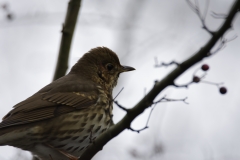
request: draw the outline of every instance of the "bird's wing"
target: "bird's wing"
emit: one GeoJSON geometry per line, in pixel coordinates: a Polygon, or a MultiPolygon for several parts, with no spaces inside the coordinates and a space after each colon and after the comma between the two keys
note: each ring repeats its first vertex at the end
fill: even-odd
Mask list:
{"type": "Polygon", "coordinates": [[[97,93],[93,86],[88,92],[85,85],[80,85],[69,88],[71,89],[66,89],[67,85],[59,87],[63,89],[55,88],[47,92],[43,92],[37,93],[25,100],[14,106],[14,109],[9,112],[3,119],[3,120],[0,124],[0,128],[4,128],[9,126],[13,126],[17,125],[30,123],[55,117],[65,113],[71,112],[75,110],[84,109],[90,107],[96,103],[98,98],[96,93],[97,93]]]}

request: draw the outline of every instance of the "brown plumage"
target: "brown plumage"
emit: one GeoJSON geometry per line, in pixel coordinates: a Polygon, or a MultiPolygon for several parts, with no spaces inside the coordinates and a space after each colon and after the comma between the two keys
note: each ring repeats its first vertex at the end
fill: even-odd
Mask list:
{"type": "Polygon", "coordinates": [[[96,139],[98,135],[105,131],[112,123],[112,91],[116,84],[120,73],[133,70],[134,68],[121,65],[117,56],[113,51],[105,47],[98,47],[91,50],[87,53],[75,64],[67,75],[49,84],[27,99],[15,105],[13,109],[5,116],[0,124],[0,145],[9,145],[30,151],[43,160],[72,160],[77,159],[92,142],[96,139]]]}

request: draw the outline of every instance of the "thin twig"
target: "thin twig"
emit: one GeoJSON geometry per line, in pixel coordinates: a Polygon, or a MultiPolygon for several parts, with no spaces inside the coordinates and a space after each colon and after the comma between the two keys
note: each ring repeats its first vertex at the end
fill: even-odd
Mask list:
{"type": "Polygon", "coordinates": [[[182,99],[174,99],[166,98],[166,95],[159,100],[155,102],[153,102],[154,106],[152,107],[146,122],[145,128],[144,126],[142,129],[136,130],[130,127],[128,129],[135,132],[139,133],[144,130],[149,128],[148,124],[150,120],[152,113],[158,103],[165,102],[172,102],[181,101],[185,103],[185,104],[189,104],[190,103],[186,102],[187,97],[186,97],[182,99]]]}
{"type": "Polygon", "coordinates": [[[142,131],[148,128],[148,126],[145,126],[144,128],[137,130],[134,129],[130,127],[128,129],[134,132],[140,133],[142,131]]]}
{"type": "Polygon", "coordinates": [[[204,83],[218,86],[218,87],[224,84],[223,82],[220,83],[216,83],[207,81],[201,81],[201,83],[204,83]]]}
{"type": "Polygon", "coordinates": [[[227,15],[226,14],[222,14],[214,12],[211,12],[211,16],[217,19],[226,19],[227,17],[227,15]]]}
{"type": "Polygon", "coordinates": [[[216,47],[218,48],[213,51],[211,51],[209,55],[214,55],[215,54],[224,48],[225,48],[227,43],[232,41],[236,39],[236,38],[239,36],[235,35],[231,38],[229,39],[223,38],[225,37],[221,38],[221,41],[218,47],[216,47]]]}
{"type": "Polygon", "coordinates": [[[199,5],[198,0],[195,0],[195,4],[190,1],[191,0],[186,0],[186,1],[189,5],[190,7],[199,18],[202,24],[202,28],[206,30],[206,31],[212,35],[215,33],[210,30],[209,29],[206,25],[206,22],[205,21],[209,6],[209,0],[207,0],[205,7],[205,10],[202,16],[199,5]]]}
{"type": "Polygon", "coordinates": [[[211,0],[206,0],[204,13],[203,16],[204,21],[205,20],[208,12],[210,1],[211,0]]]}
{"type": "Polygon", "coordinates": [[[127,112],[129,111],[129,110],[118,103],[117,101],[113,101],[118,107],[127,112]]]}
{"type": "Polygon", "coordinates": [[[179,63],[175,61],[171,61],[170,63],[166,63],[162,62],[163,63],[159,64],[157,59],[155,56],[155,65],[153,66],[157,67],[161,67],[166,66],[167,67],[174,64],[178,66],[179,64],[179,63]]]}
{"type": "Polygon", "coordinates": [[[181,101],[185,103],[185,104],[189,104],[187,101],[186,103],[187,97],[180,99],[176,99],[166,98],[166,95],[159,100],[155,102],[153,102],[153,104],[157,104],[163,102],[172,102],[181,101]]]}
{"type": "Polygon", "coordinates": [[[147,127],[150,120],[151,115],[157,104],[153,104],[155,105],[152,107],[147,120],[146,125],[147,127]]]}
{"type": "Polygon", "coordinates": [[[174,83],[172,85],[177,88],[189,88],[187,87],[193,83],[193,81],[192,81],[188,83],[183,85],[178,85],[174,83]]]}
{"type": "Polygon", "coordinates": [[[144,130],[148,128],[149,128],[148,124],[150,120],[150,118],[154,109],[157,104],[157,103],[153,105],[155,106],[152,107],[147,120],[146,123],[145,127],[141,129],[137,130],[134,129],[130,127],[127,129],[131,129],[129,130],[139,133],[144,130]]]}
{"type": "Polygon", "coordinates": [[[124,88],[123,86],[122,88],[118,93],[113,100],[114,101],[122,91],[124,88]]]}

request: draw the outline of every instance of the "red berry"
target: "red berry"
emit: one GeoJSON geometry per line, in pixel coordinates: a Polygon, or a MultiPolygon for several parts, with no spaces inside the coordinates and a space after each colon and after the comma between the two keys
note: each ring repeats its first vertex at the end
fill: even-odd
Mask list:
{"type": "Polygon", "coordinates": [[[227,92],[227,91],[226,87],[221,87],[219,90],[221,94],[226,94],[227,92]]]}
{"type": "Polygon", "coordinates": [[[205,64],[204,65],[203,64],[201,68],[204,72],[205,71],[209,70],[209,65],[205,64]]]}
{"type": "Polygon", "coordinates": [[[197,83],[200,82],[200,78],[196,76],[193,77],[193,82],[197,83]]]}

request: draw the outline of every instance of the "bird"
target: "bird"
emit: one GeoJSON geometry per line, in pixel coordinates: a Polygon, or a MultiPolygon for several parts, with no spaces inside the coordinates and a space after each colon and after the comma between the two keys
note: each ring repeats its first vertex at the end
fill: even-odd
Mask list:
{"type": "Polygon", "coordinates": [[[113,101],[112,92],[117,83],[120,73],[136,70],[133,67],[121,65],[118,57],[116,53],[106,47],[96,47],[84,54],[71,69],[68,74],[58,79],[47,85],[25,100],[13,106],[13,109],[4,116],[0,125],[0,146],[8,145],[29,151],[41,160],[77,160],[89,146],[93,143],[95,139],[109,128],[113,123],[112,119],[113,101]]]}

